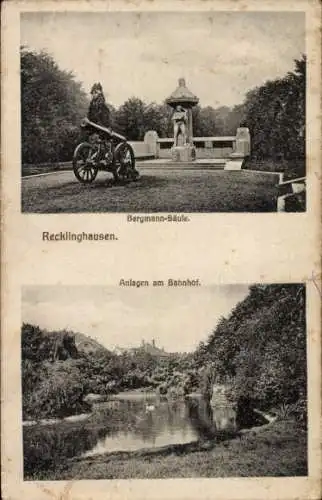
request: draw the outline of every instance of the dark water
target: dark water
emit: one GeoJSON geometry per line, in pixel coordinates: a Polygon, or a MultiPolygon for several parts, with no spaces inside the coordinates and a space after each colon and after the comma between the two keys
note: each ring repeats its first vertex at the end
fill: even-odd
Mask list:
{"type": "Polygon", "coordinates": [[[231,430],[236,430],[236,414],[232,406],[223,406],[219,408],[213,408],[205,401],[201,399],[192,399],[184,401],[173,401],[150,399],[142,396],[137,398],[115,400],[96,405],[88,419],[70,422],[61,422],[51,425],[36,425],[24,428],[24,445],[25,473],[39,467],[45,469],[67,458],[78,456],[89,456],[97,454],[119,451],[131,451],[174,444],[182,444],[214,437],[218,431],[231,430]]]}
{"type": "MultiPolygon", "coordinates": [[[[94,448],[86,452],[86,455],[100,453],[116,451],[131,451],[143,448],[150,448],[179,443],[187,443],[198,439],[198,434],[189,421],[189,414],[187,406],[182,402],[177,402],[169,403],[165,401],[157,403],[151,402],[147,404],[141,401],[126,400],[116,402],[118,406],[118,411],[115,415],[117,427],[97,442],[94,448]],[[129,423],[128,419],[129,415],[133,417],[129,423]]],[[[100,410],[104,413],[104,409],[100,410]]]]}

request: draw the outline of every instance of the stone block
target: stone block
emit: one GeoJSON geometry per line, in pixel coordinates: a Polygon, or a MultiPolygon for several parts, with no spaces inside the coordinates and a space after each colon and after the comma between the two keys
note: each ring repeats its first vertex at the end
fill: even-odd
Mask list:
{"type": "Polygon", "coordinates": [[[249,129],[245,127],[241,127],[237,129],[235,145],[235,148],[232,154],[232,156],[238,157],[242,157],[243,158],[250,155],[250,136],[249,129]]]}
{"type": "Polygon", "coordinates": [[[187,144],[189,145],[181,146],[176,146],[172,147],[171,152],[172,160],[176,162],[187,162],[194,161],[196,158],[196,154],[195,147],[191,145],[187,144]]]}
{"type": "Polygon", "coordinates": [[[156,131],[150,130],[145,133],[144,138],[144,142],[147,146],[148,152],[155,157],[157,157],[158,146],[157,142],[158,138],[158,135],[156,131]]]}
{"type": "Polygon", "coordinates": [[[243,163],[243,159],[241,159],[237,157],[238,158],[231,158],[230,161],[229,159],[225,165],[224,170],[241,170],[242,165],[243,163]]]}

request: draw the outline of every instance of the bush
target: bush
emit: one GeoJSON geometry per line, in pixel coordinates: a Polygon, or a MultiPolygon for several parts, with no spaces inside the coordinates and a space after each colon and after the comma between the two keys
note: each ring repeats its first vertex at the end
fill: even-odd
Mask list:
{"type": "Polygon", "coordinates": [[[82,373],[77,365],[77,361],[71,360],[65,361],[58,361],[54,363],[44,362],[38,373],[38,383],[31,391],[24,393],[23,405],[24,419],[29,418],[34,419],[54,417],[61,418],[72,415],[82,413],[89,410],[90,406],[82,400],[85,394],[85,388],[84,379],[82,373]]]}

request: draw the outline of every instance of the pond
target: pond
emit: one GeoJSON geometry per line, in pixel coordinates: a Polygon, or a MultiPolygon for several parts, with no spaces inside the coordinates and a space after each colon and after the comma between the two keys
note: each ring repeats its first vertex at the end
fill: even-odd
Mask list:
{"type": "Polygon", "coordinates": [[[155,448],[175,444],[183,444],[214,437],[218,431],[236,430],[236,415],[232,406],[224,406],[213,408],[201,398],[167,401],[139,393],[138,397],[119,396],[112,400],[95,405],[92,412],[87,419],[78,421],[61,421],[51,425],[45,425],[37,424],[23,428],[24,446],[24,466],[25,474],[32,473],[35,468],[45,470],[56,465],[69,458],[86,456],[119,451],[132,451],[149,448],[155,448]]]}

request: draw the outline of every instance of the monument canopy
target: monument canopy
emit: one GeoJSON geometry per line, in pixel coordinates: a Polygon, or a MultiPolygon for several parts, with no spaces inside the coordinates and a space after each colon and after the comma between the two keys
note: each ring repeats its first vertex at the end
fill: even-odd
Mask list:
{"type": "Polygon", "coordinates": [[[191,107],[197,104],[200,100],[186,87],[185,78],[179,78],[179,84],[175,91],[166,99],[166,103],[172,107],[174,107],[179,104],[185,107],[191,107]]]}

